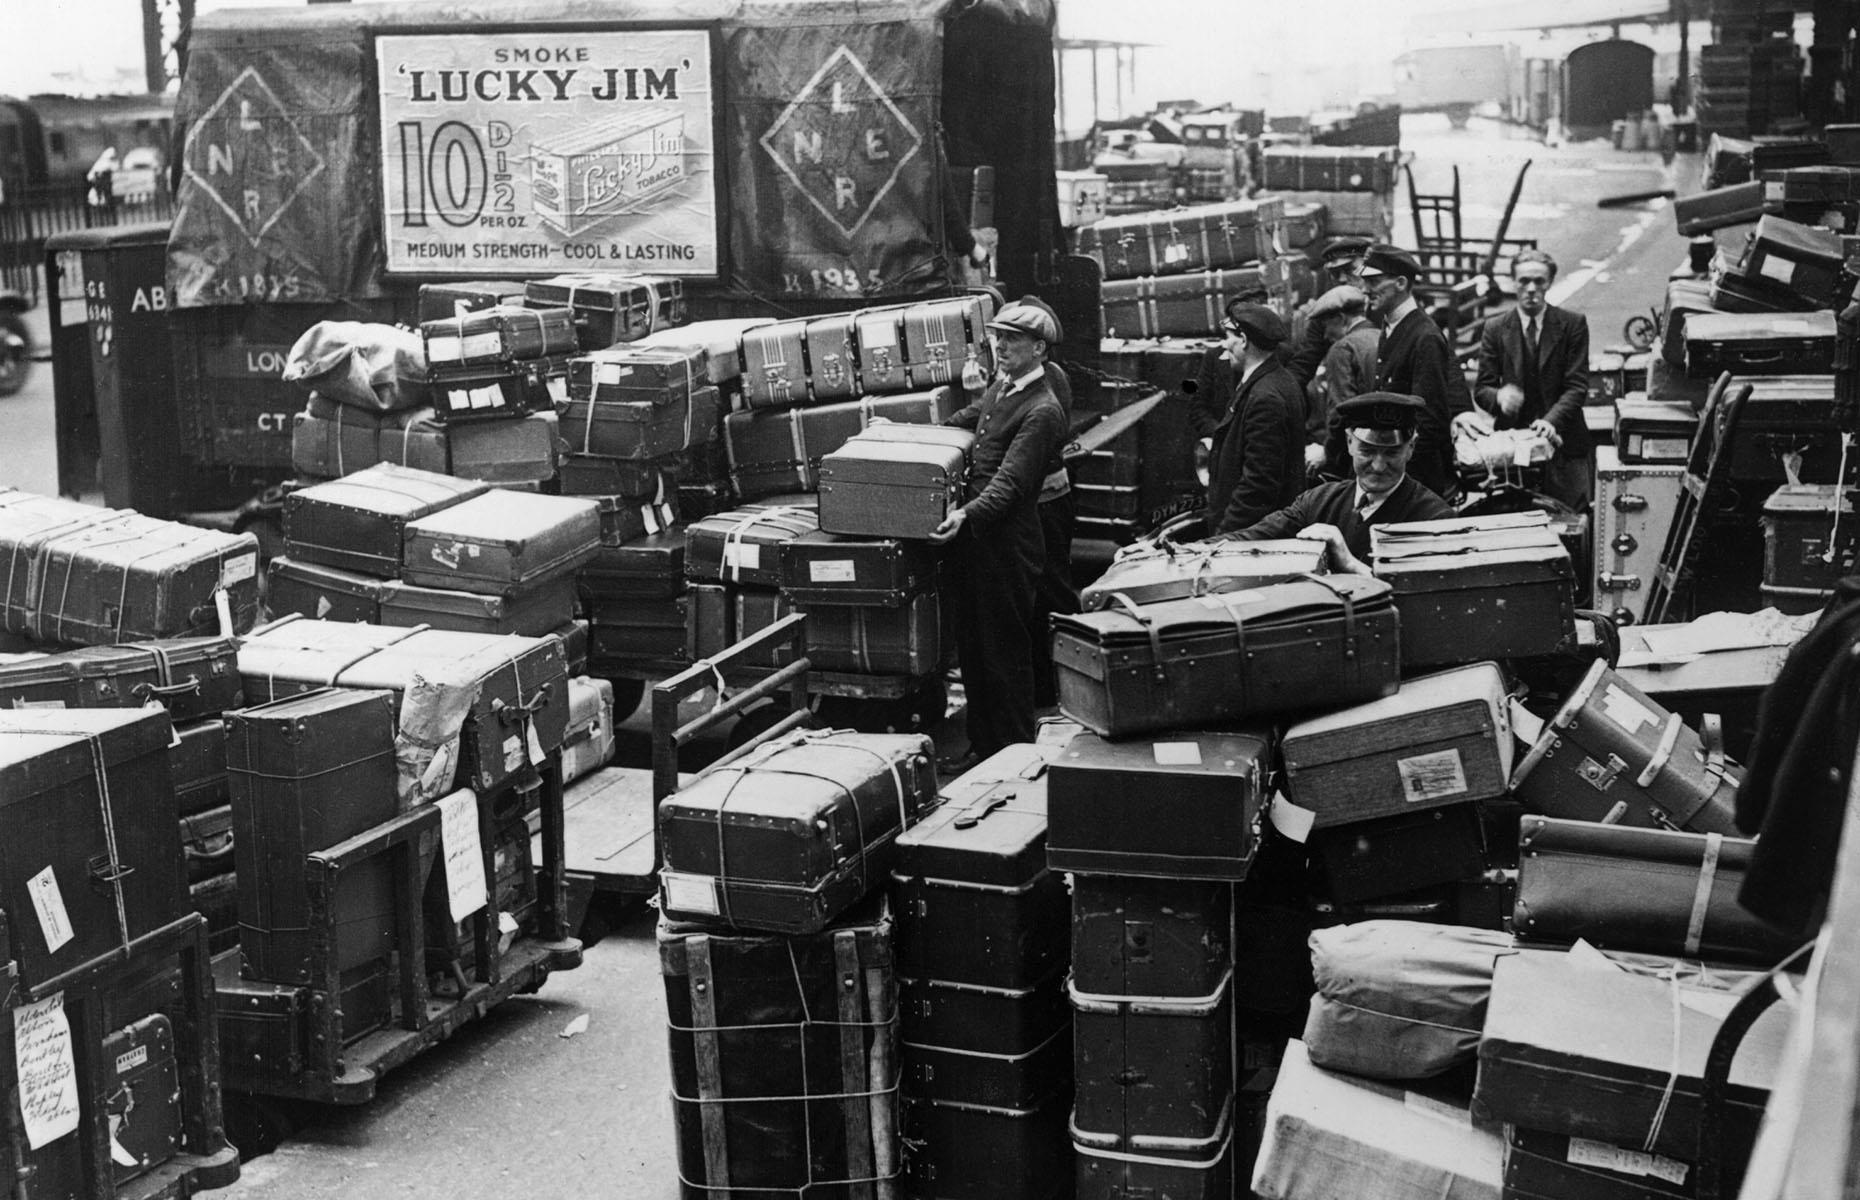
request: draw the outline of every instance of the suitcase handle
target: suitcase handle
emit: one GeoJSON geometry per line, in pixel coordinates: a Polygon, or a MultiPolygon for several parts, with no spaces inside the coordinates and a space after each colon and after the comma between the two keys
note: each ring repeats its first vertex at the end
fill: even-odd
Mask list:
{"type": "Polygon", "coordinates": [[[981,821],[993,813],[1002,809],[1018,794],[1014,792],[1010,791],[993,796],[984,804],[969,810],[953,822],[953,828],[965,830],[976,827],[981,821]]]}
{"type": "Polygon", "coordinates": [[[136,867],[112,861],[107,854],[98,854],[90,857],[87,863],[88,872],[93,882],[113,885],[133,874],[136,867]]]}
{"type": "Polygon", "coordinates": [[[184,682],[164,685],[147,683],[138,684],[132,690],[132,694],[145,701],[151,698],[164,698],[183,695],[200,695],[200,682],[198,678],[191,678],[184,682]]]}

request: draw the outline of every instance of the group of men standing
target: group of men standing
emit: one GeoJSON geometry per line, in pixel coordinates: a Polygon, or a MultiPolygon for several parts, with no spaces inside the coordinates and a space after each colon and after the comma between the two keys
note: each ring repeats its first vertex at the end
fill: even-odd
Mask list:
{"type": "MultiPolygon", "coordinates": [[[[1371,525],[1451,516],[1457,485],[1454,428],[1531,429],[1553,446],[1544,491],[1575,510],[1589,503],[1593,445],[1581,412],[1587,389],[1588,333],[1584,317],[1547,303],[1557,266],[1547,253],[1525,249],[1513,262],[1518,306],[1483,329],[1476,383],[1469,388],[1449,341],[1416,296],[1424,270],[1412,252],[1359,238],[1334,241],[1323,257],[1331,286],[1307,308],[1304,332],[1294,345],[1287,322],[1258,295],[1237,297],[1224,308],[1221,351],[1237,380],[1231,394],[1202,412],[1197,435],[1209,437],[1206,537],[1248,540],[1297,536],[1326,541],[1335,570],[1367,572],[1371,525]]],[[[945,766],[957,770],[1015,741],[1032,740],[1036,700],[1048,702],[1052,681],[1046,614],[1077,604],[1069,579],[1069,500],[1060,456],[1068,436],[1069,395],[1064,375],[1046,360],[1061,334],[1051,309],[1029,296],[1003,308],[989,326],[999,369],[982,396],[951,420],[977,433],[967,499],[937,531],[936,541],[953,543],[950,587],[968,707],[969,754],[945,766]]]]}

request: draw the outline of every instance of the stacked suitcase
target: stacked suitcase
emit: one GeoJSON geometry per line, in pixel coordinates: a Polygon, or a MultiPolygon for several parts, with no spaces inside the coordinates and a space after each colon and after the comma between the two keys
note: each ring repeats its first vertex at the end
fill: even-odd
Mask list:
{"type": "Polygon", "coordinates": [[[1176,514],[1199,509],[1205,501],[1195,462],[1195,438],[1191,432],[1197,406],[1211,415],[1232,398],[1231,371],[1216,342],[1193,339],[1142,340],[1107,338],[1103,343],[1107,373],[1112,376],[1081,411],[1107,415],[1160,389],[1167,398],[1135,427],[1072,465],[1078,536],[1126,543],[1176,514]]]}
{"type": "Polygon", "coordinates": [[[1277,198],[1223,203],[1113,217],[1079,231],[1079,251],[1099,261],[1105,282],[1101,291],[1102,327],[1108,336],[1128,338],[1170,336],[1208,337],[1217,335],[1226,302],[1242,292],[1265,290],[1288,318],[1294,300],[1281,258],[1286,255],[1282,234],[1283,206],[1277,198]]]}
{"type": "Polygon", "coordinates": [[[1397,157],[1392,147],[1316,147],[1279,145],[1266,147],[1260,156],[1264,190],[1290,204],[1323,204],[1326,227],[1331,236],[1364,236],[1381,242],[1389,239],[1393,226],[1393,197],[1398,176],[1397,157]]]}
{"type": "Polygon", "coordinates": [[[501,304],[422,322],[420,330],[428,371],[427,381],[436,420],[445,428],[450,471],[461,476],[501,484],[542,483],[555,477],[558,404],[566,399],[567,363],[579,348],[573,310],[567,307],[534,308],[523,305],[501,304]]]}

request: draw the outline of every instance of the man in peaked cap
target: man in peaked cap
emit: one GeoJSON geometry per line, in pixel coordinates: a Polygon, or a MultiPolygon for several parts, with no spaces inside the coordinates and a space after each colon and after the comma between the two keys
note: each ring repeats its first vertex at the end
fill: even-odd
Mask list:
{"type": "MultiPolygon", "coordinates": [[[[1302,310],[1307,322],[1296,349],[1280,354],[1287,367],[1302,385],[1309,385],[1322,365],[1335,340],[1317,320],[1316,307],[1324,299],[1320,297],[1310,302],[1302,310]]],[[[1361,288],[1360,270],[1364,256],[1372,244],[1369,238],[1346,236],[1332,239],[1321,253],[1321,265],[1328,294],[1339,287],[1361,288]]]]}
{"type": "Polygon", "coordinates": [[[1057,321],[1041,308],[1018,302],[1005,305],[987,326],[993,340],[998,373],[979,398],[944,422],[976,433],[964,503],[952,511],[931,537],[935,543],[952,543],[948,596],[953,600],[959,659],[967,700],[968,754],[941,765],[957,772],[1011,744],[1035,739],[1034,667],[1031,640],[1036,581],[1046,560],[1038,506],[1047,465],[1067,439],[1068,423],[1044,376],[1047,349],[1058,341],[1057,321]]]}
{"type": "Polygon", "coordinates": [[[1340,402],[1335,411],[1351,459],[1353,478],[1307,489],[1288,505],[1232,536],[1238,541],[1301,537],[1327,542],[1335,571],[1369,574],[1370,525],[1452,517],[1451,506],[1408,474],[1408,466],[1417,446],[1417,425],[1425,404],[1417,397],[1387,392],[1371,392],[1340,402]]]}
{"type": "Polygon", "coordinates": [[[1284,320],[1273,310],[1261,304],[1229,303],[1223,323],[1224,349],[1239,381],[1232,400],[1213,429],[1209,465],[1207,528],[1212,535],[1241,530],[1294,500],[1303,487],[1305,402],[1302,388],[1273,355],[1288,334],[1284,320]]]}

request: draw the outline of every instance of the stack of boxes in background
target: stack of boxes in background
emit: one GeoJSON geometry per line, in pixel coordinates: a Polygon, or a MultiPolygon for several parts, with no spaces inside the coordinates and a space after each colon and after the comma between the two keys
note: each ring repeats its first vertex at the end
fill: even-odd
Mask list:
{"type": "Polygon", "coordinates": [[[1793,39],[1793,13],[1752,0],[1712,0],[1708,8],[1712,26],[1712,43],[1699,47],[1695,107],[1701,135],[1721,134],[1741,138],[1769,133],[1774,125],[1800,119],[1804,66],[1793,39]]]}

